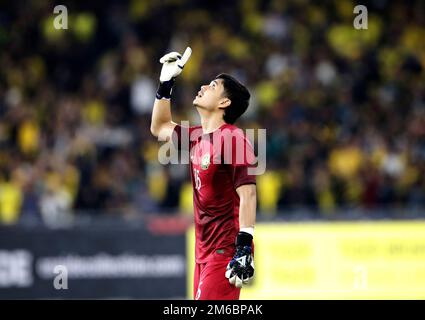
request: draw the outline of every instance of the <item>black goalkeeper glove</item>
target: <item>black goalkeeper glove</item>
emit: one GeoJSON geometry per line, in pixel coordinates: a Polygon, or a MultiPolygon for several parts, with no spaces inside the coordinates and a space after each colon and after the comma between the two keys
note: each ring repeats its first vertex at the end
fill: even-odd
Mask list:
{"type": "Polygon", "coordinates": [[[230,284],[234,285],[239,288],[241,288],[243,284],[247,284],[253,278],[254,272],[254,264],[252,252],[252,244],[253,236],[246,232],[239,232],[239,233],[236,239],[236,252],[234,256],[227,266],[225,275],[227,279],[229,279],[230,284]]]}

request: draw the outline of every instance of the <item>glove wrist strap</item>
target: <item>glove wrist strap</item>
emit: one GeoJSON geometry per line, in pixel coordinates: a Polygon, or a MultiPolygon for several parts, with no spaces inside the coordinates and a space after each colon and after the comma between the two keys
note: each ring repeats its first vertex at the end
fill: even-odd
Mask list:
{"type": "Polygon", "coordinates": [[[244,247],[245,246],[252,246],[252,244],[253,236],[250,234],[246,232],[240,231],[236,239],[236,243],[235,243],[237,247],[240,246],[244,247]]]}
{"type": "Polygon", "coordinates": [[[172,79],[167,81],[161,82],[160,83],[157,90],[156,97],[157,99],[161,99],[166,98],[164,99],[169,99],[171,98],[172,90],[175,80],[173,77],[172,79]]]}

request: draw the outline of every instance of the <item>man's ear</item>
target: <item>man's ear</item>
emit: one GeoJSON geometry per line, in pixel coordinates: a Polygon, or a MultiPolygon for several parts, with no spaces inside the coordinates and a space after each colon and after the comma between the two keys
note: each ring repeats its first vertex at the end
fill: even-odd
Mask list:
{"type": "Polygon", "coordinates": [[[230,107],[231,101],[229,98],[224,98],[220,101],[219,105],[219,109],[224,109],[228,107],[229,105],[230,107]]]}

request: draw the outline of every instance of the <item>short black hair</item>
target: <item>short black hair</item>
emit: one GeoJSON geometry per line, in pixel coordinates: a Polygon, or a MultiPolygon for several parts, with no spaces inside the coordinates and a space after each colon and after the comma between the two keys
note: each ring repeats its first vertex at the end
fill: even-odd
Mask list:
{"type": "Polygon", "coordinates": [[[224,94],[232,103],[226,108],[224,112],[223,119],[226,123],[234,124],[237,119],[247,110],[249,104],[250,94],[246,87],[235,78],[225,73],[220,73],[222,74],[217,75],[215,79],[221,79],[223,84],[224,90],[224,94]]]}

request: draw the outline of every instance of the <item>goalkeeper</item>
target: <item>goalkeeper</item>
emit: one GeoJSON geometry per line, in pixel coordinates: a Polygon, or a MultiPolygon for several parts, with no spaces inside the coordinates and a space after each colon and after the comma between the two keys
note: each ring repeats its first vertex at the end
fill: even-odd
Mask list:
{"type": "Polygon", "coordinates": [[[241,287],[250,281],[254,274],[253,251],[253,241],[256,210],[256,182],[255,175],[250,175],[248,170],[254,163],[256,159],[251,145],[241,130],[234,125],[235,121],[245,112],[249,104],[250,95],[246,87],[230,75],[220,74],[208,84],[202,86],[192,102],[201,117],[201,126],[183,127],[172,121],[170,101],[173,87],[177,77],[182,71],[191,54],[191,49],[187,48],[183,55],[176,52],[168,53],[159,60],[162,65],[160,81],[153,108],[151,124],[151,133],[163,140],[172,139],[173,144],[182,152],[190,152],[190,170],[193,188],[194,212],[196,242],[195,246],[194,299],[213,300],[239,299],[241,287]],[[190,137],[188,146],[183,142],[183,137],[190,137]]]}

